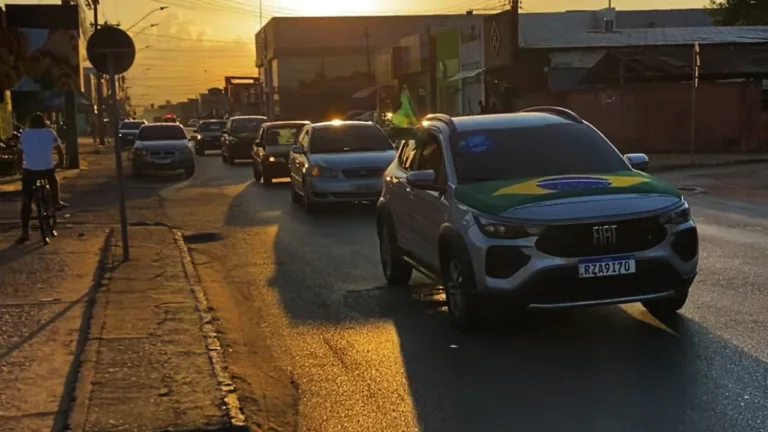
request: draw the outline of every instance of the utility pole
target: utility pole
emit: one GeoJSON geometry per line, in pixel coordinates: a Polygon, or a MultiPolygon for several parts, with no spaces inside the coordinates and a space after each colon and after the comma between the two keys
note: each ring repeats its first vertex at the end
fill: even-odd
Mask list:
{"type": "Polygon", "coordinates": [[[695,150],[696,126],[697,90],[699,82],[700,64],[700,47],[698,42],[694,44],[693,55],[693,73],[691,103],[691,118],[690,125],[691,123],[690,140],[690,153],[691,165],[695,165],[695,150]]]}
{"type": "Polygon", "coordinates": [[[372,77],[373,76],[372,71],[371,57],[370,48],[370,36],[369,31],[367,26],[366,25],[364,34],[366,46],[366,53],[367,69],[368,75],[372,77]]]}
{"type": "Polygon", "coordinates": [[[431,26],[427,26],[428,50],[428,80],[429,84],[428,91],[428,111],[437,112],[437,67],[436,44],[431,31],[431,26]]]}
{"type": "MultiPolygon", "coordinates": [[[[100,146],[105,146],[105,141],[106,129],[104,119],[104,114],[103,110],[104,106],[103,81],[102,74],[98,72],[96,74],[96,95],[97,99],[96,104],[97,128],[100,146]]],[[[99,26],[98,19],[99,21],[98,10],[100,0],[92,0],[94,16],[93,20],[94,24],[94,31],[98,30],[99,26]]]]}

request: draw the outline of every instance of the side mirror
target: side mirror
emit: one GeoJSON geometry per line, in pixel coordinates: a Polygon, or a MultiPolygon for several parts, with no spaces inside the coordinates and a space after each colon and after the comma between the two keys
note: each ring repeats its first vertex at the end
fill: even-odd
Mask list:
{"type": "Polygon", "coordinates": [[[422,170],[420,171],[414,171],[408,174],[406,178],[406,184],[414,189],[440,192],[443,189],[437,184],[435,171],[431,170],[422,170]]]}
{"type": "Polygon", "coordinates": [[[639,153],[629,154],[625,155],[625,158],[630,165],[634,170],[642,171],[646,171],[649,166],[649,159],[647,155],[639,153]]]}
{"type": "Polygon", "coordinates": [[[299,154],[304,154],[305,152],[304,147],[300,145],[294,145],[291,150],[292,153],[299,154]]]}

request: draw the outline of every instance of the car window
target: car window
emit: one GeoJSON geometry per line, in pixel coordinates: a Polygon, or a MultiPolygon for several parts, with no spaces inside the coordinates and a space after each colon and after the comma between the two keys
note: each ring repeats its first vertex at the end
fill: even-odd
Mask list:
{"type": "Polygon", "coordinates": [[[333,153],[354,152],[377,151],[393,151],[394,148],[391,142],[386,136],[381,129],[374,125],[364,124],[366,125],[355,125],[335,126],[316,128],[313,131],[312,138],[309,144],[309,151],[313,153],[333,153]]]}
{"type": "Polygon", "coordinates": [[[139,121],[127,121],[129,122],[125,122],[120,125],[120,130],[137,130],[146,123],[139,121]]]}
{"type": "MultiPolygon", "coordinates": [[[[434,171],[437,179],[442,179],[445,172],[443,154],[438,138],[431,133],[427,133],[418,139],[415,162],[415,166],[412,170],[430,170],[434,171]]],[[[413,165],[415,160],[412,160],[409,165],[413,165]]]]}
{"type": "Polygon", "coordinates": [[[250,132],[255,133],[259,131],[261,127],[266,121],[266,119],[260,118],[238,118],[230,120],[229,128],[230,133],[237,134],[249,133],[250,132]]]}
{"type": "Polygon", "coordinates": [[[145,126],[140,129],[136,140],[143,141],[152,141],[175,140],[186,140],[187,136],[184,130],[180,125],[174,124],[157,124],[159,125],[145,126]]]}
{"type": "Polygon", "coordinates": [[[223,130],[226,128],[226,122],[222,121],[220,122],[204,122],[200,123],[199,128],[199,132],[215,132],[223,130]]]}
{"type": "Polygon", "coordinates": [[[297,137],[302,127],[280,127],[282,128],[273,127],[266,131],[266,137],[264,142],[266,146],[287,145],[295,145],[297,142],[297,137]]]}
{"type": "Polygon", "coordinates": [[[416,139],[411,139],[409,140],[403,140],[401,144],[401,150],[398,158],[398,162],[401,168],[407,170],[410,164],[413,159],[416,152],[416,139]]]}
{"type": "Polygon", "coordinates": [[[451,150],[457,177],[458,183],[544,177],[566,175],[581,175],[617,172],[630,169],[625,160],[605,138],[590,126],[585,124],[566,123],[527,127],[459,132],[452,138],[451,150]]]}

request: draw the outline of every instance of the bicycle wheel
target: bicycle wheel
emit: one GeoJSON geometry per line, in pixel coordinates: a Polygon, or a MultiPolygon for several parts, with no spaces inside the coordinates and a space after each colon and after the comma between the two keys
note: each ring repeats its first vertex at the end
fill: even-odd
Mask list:
{"type": "Polygon", "coordinates": [[[44,190],[45,197],[44,202],[46,218],[47,230],[49,236],[53,238],[57,237],[56,226],[57,221],[56,210],[54,205],[52,201],[52,196],[50,186],[46,183],[44,190]]]}
{"type": "Polygon", "coordinates": [[[38,225],[42,240],[45,245],[49,244],[48,224],[47,221],[45,201],[45,195],[44,188],[38,184],[35,189],[35,204],[37,212],[38,225]]]}

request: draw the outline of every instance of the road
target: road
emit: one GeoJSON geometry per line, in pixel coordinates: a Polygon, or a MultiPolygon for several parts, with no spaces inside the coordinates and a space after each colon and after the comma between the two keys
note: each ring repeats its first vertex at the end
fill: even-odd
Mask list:
{"type": "Polygon", "coordinates": [[[159,188],[159,217],[183,230],[222,330],[228,358],[248,420],[265,430],[343,431],[506,431],[510,430],[755,432],[768,430],[768,267],[768,207],[700,195],[689,197],[701,229],[701,270],[688,304],[675,322],[659,322],[638,305],[534,314],[517,323],[497,317],[478,335],[463,335],[449,327],[441,293],[421,278],[409,292],[385,288],[379,267],[373,210],[369,207],[345,207],[310,217],[291,205],[286,183],[266,187],[252,182],[249,165],[227,166],[215,155],[198,158],[197,175],[188,181],[145,180],[141,185],[159,188]]]}

